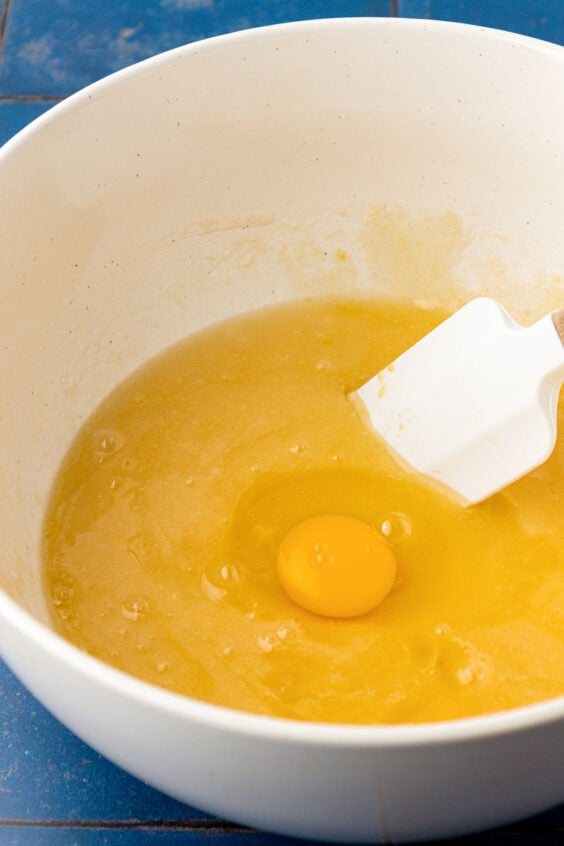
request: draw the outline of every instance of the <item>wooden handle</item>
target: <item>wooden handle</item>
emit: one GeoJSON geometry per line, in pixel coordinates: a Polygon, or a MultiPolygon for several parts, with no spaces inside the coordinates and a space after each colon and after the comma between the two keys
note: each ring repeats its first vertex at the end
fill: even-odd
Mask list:
{"type": "Polygon", "coordinates": [[[553,316],[553,322],[557,332],[563,344],[564,344],[564,309],[554,313],[553,316]]]}

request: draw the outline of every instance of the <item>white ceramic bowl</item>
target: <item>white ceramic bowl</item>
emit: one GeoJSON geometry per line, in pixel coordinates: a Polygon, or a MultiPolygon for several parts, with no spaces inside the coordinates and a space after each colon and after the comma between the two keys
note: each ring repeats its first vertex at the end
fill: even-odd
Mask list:
{"type": "Polygon", "coordinates": [[[75,649],[50,630],[41,588],[39,542],[44,508],[54,474],[78,426],[117,382],[152,354],[205,323],[267,303],[336,290],[405,294],[406,274],[419,299],[433,299],[440,287],[455,284],[454,299],[479,289],[503,296],[519,312],[534,314],[562,302],[564,258],[564,49],[532,40],[467,26],[404,20],[354,19],[285,25],[224,36],[175,50],[112,76],[70,98],[10,141],[0,153],[0,579],[0,636],[3,657],[37,697],[82,738],[123,767],[174,796],[220,816],[276,832],[332,840],[392,842],[463,834],[537,812],[564,799],[564,699],[482,718],[424,726],[366,727],[311,725],[236,713],[169,694],[111,669],[75,649]]]}

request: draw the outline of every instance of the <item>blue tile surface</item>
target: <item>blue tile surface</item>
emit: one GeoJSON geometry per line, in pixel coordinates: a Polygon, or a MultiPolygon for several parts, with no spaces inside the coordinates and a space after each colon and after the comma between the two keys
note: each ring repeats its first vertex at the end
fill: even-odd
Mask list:
{"type": "MultiPolygon", "coordinates": [[[[206,816],[166,796],[130,776],[95,752],[64,727],[25,689],[0,660],[0,820],[22,821],[119,820],[202,820],[206,816]]],[[[5,845],[0,828],[0,845],[5,845]]]]}
{"type": "Polygon", "coordinates": [[[5,40],[5,56],[0,76],[0,94],[33,95],[40,93],[55,96],[66,95],[107,74],[152,55],[201,38],[236,30],[293,20],[336,16],[390,14],[390,0],[287,0],[283,2],[243,2],[239,0],[156,0],[149,2],[134,0],[98,0],[95,5],[77,0],[12,0],[8,17],[5,40]]]}
{"type": "Polygon", "coordinates": [[[0,146],[29,123],[51,108],[55,101],[25,101],[21,102],[3,101],[0,98],[0,146]]]}
{"type": "Polygon", "coordinates": [[[462,22],[503,29],[558,43],[564,45],[564,0],[497,0],[487,0],[481,3],[474,0],[398,0],[398,13],[404,17],[429,18],[462,22]]]}

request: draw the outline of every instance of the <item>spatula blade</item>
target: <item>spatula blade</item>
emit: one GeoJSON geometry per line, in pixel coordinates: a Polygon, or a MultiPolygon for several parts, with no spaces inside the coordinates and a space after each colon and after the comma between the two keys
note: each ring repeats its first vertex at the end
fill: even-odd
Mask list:
{"type": "Polygon", "coordinates": [[[549,315],[527,329],[515,322],[500,304],[489,298],[478,298],[468,303],[358,390],[357,395],[366,408],[372,427],[400,458],[414,469],[451,490],[466,504],[479,502],[509,484],[546,460],[555,444],[557,392],[564,375],[564,348],[549,315]]]}

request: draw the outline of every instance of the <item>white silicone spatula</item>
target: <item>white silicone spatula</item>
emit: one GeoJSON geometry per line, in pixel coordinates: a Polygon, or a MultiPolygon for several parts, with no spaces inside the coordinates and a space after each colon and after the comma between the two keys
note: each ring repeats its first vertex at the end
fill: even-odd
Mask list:
{"type": "Polygon", "coordinates": [[[357,394],[367,410],[371,425],[390,447],[415,470],[447,486],[467,504],[479,502],[524,475],[547,459],[555,446],[558,391],[564,378],[564,310],[549,314],[530,327],[524,327],[514,321],[500,304],[490,298],[478,298],[464,306],[359,389],[357,394]]]}

